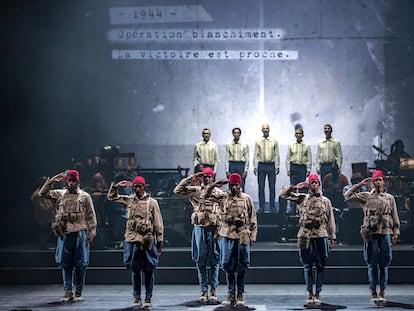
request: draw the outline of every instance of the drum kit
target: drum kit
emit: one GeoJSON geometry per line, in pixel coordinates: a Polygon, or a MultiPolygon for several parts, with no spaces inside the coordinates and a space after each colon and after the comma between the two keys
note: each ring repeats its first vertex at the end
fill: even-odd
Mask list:
{"type": "Polygon", "coordinates": [[[385,185],[387,192],[395,196],[399,197],[408,195],[413,194],[414,186],[414,158],[400,158],[399,161],[392,158],[388,155],[379,147],[373,146],[376,150],[387,156],[388,160],[379,160],[375,161],[375,169],[383,170],[385,177],[385,185]]]}
{"type": "Polygon", "coordinates": [[[386,154],[380,147],[372,146],[379,152],[387,156],[387,160],[379,160],[375,161],[375,169],[379,169],[383,171],[385,175],[385,185],[386,191],[394,196],[396,200],[399,212],[406,212],[410,215],[407,223],[413,224],[414,206],[414,158],[408,157],[403,157],[399,158],[399,161],[386,154]]]}

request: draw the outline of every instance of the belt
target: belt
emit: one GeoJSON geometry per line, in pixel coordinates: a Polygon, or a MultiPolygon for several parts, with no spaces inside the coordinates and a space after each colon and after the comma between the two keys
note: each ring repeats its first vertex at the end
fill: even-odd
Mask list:
{"type": "Polygon", "coordinates": [[[324,165],[333,165],[334,162],[322,162],[319,164],[324,165]]]}

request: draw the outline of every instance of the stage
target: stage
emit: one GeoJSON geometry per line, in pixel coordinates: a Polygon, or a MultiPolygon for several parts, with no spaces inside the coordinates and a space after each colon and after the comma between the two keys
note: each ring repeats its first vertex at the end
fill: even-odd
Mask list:
{"type": "MultiPolygon", "coordinates": [[[[48,285],[61,283],[61,272],[54,262],[54,249],[44,250],[34,249],[29,245],[0,250],[0,285],[48,285]]],[[[298,249],[295,243],[257,242],[251,247],[251,265],[245,281],[249,284],[303,284],[303,269],[298,256],[298,249]]],[[[362,245],[345,245],[337,243],[332,250],[326,267],[325,284],[367,284],[367,269],[363,256],[362,245]]],[[[125,268],[122,261],[123,255],[123,249],[110,248],[102,250],[91,250],[90,261],[86,276],[86,284],[106,285],[130,284],[130,273],[125,268]]],[[[190,247],[167,247],[163,250],[156,273],[156,284],[172,285],[170,284],[193,285],[198,284],[196,268],[191,259],[191,252],[190,247]]],[[[414,284],[414,248],[412,244],[398,244],[393,247],[393,259],[390,267],[389,284],[414,284]]],[[[219,281],[225,283],[225,274],[220,270],[219,281]]]]}
{"type": "MultiPolygon", "coordinates": [[[[387,302],[378,307],[370,301],[370,292],[367,285],[345,285],[329,284],[324,286],[321,295],[322,303],[318,306],[305,306],[306,294],[304,285],[279,284],[275,285],[247,284],[245,296],[246,305],[234,307],[217,304],[201,304],[196,301],[199,295],[199,288],[195,285],[158,285],[156,280],[153,294],[151,310],[186,311],[194,310],[205,311],[250,310],[262,311],[267,310],[302,310],[309,309],[332,310],[344,309],[351,310],[365,310],[380,307],[384,307],[388,310],[414,309],[414,285],[390,285],[387,289],[386,294],[387,302]]],[[[35,311],[46,310],[85,310],[116,311],[138,310],[141,308],[133,307],[133,301],[130,285],[94,285],[86,284],[83,292],[84,300],[79,302],[69,303],[59,303],[60,298],[63,294],[62,285],[38,285],[0,286],[0,310],[31,310],[35,311]]],[[[225,300],[227,293],[225,283],[221,283],[218,288],[218,295],[219,301],[225,300]]]]}

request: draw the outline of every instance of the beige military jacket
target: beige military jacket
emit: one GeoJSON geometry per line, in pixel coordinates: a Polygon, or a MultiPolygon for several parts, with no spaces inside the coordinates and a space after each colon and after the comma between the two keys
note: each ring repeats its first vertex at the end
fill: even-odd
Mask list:
{"type": "Polygon", "coordinates": [[[39,196],[51,199],[56,200],[56,210],[55,219],[61,221],[62,219],[65,224],[65,233],[76,232],[83,230],[88,230],[88,234],[94,236],[96,235],[96,231],[97,221],[93,203],[90,195],[86,192],[78,188],[74,194],[70,193],[67,189],[60,189],[52,190],[53,184],[48,178],[45,183],[39,191],[39,196]]]}
{"type": "Polygon", "coordinates": [[[192,179],[191,175],[181,180],[179,184],[175,187],[174,192],[176,194],[188,197],[193,207],[192,222],[193,225],[206,227],[211,225],[218,226],[220,222],[220,203],[223,199],[225,195],[223,191],[215,187],[212,190],[210,185],[206,186],[203,185],[199,186],[191,186],[192,179]]]}
{"type": "Polygon", "coordinates": [[[282,189],[279,196],[298,204],[300,228],[296,237],[308,237],[313,238],[326,237],[330,240],[336,240],[336,225],[332,205],[329,199],[323,196],[322,192],[319,192],[314,195],[302,193],[295,193],[291,187],[287,187],[282,189]]]}
{"type": "Polygon", "coordinates": [[[395,198],[390,194],[385,191],[379,193],[374,189],[368,192],[358,192],[358,191],[362,184],[355,184],[345,193],[345,197],[350,200],[356,200],[362,203],[364,214],[363,226],[373,228],[372,234],[389,234],[400,235],[400,223],[395,198]]]}
{"type": "Polygon", "coordinates": [[[127,220],[125,234],[125,242],[139,242],[143,243],[144,236],[151,232],[157,242],[163,241],[163,221],[160,209],[158,203],[155,199],[151,198],[149,194],[145,192],[142,198],[138,198],[134,193],[130,195],[122,195],[118,194],[118,188],[115,183],[111,183],[107,198],[112,201],[119,203],[125,206],[127,215],[127,220]]]}
{"type": "Polygon", "coordinates": [[[240,234],[243,230],[247,230],[249,237],[252,242],[256,241],[257,233],[257,220],[256,211],[253,204],[252,198],[247,194],[240,192],[238,196],[233,196],[230,192],[226,192],[225,198],[222,202],[221,206],[222,220],[218,229],[218,235],[232,239],[240,239],[240,234]]]}

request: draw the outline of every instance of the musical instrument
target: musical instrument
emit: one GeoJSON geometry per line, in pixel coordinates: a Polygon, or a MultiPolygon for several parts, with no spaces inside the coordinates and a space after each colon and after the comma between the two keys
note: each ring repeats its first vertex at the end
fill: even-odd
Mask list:
{"type": "Polygon", "coordinates": [[[372,145],[372,149],[373,148],[377,151],[384,155],[388,158],[390,157],[389,155],[385,153],[385,151],[381,148],[374,145],[372,145]]]}
{"type": "Polygon", "coordinates": [[[379,147],[378,147],[374,145],[372,145],[373,148],[379,152],[387,157],[387,159],[393,162],[393,165],[398,165],[399,163],[393,158],[388,154],[386,154],[384,150],[379,147]]]}
{"type": "Polygon", "coordinates": [[[368,176],[368,163],[366,162],[356,162],[351,164],[352,166],[352,173],[359,173],[363,175],[364,177],[368,176]]]}
{"type": "Polygon", "coordinates": [[[408,176],[409,175],[414,175],[414,158],[400,158],[400,172],[403,173],[408,176]]]}
{"type": "Polygon", "coordinates": [[[406,157],[404,158],[400,158],[399,161],[387,154],[380,148],[374,145],[372,145],[373,148],[379,152],[387,157],[387,161],[383,162],[382,160],[376,161],[375,162],[377,168],[380,169],[387,169],[394,170],[398,171],[399,168],[399,170],[401,175],[410,176],[414,176],[414,158],[410,158],[406,157]],[[380,164],[381,168],[377,166],[377,161],[379,165],[380,164]],[[389,163],[390,160],[393,163],[389,163]]]}

